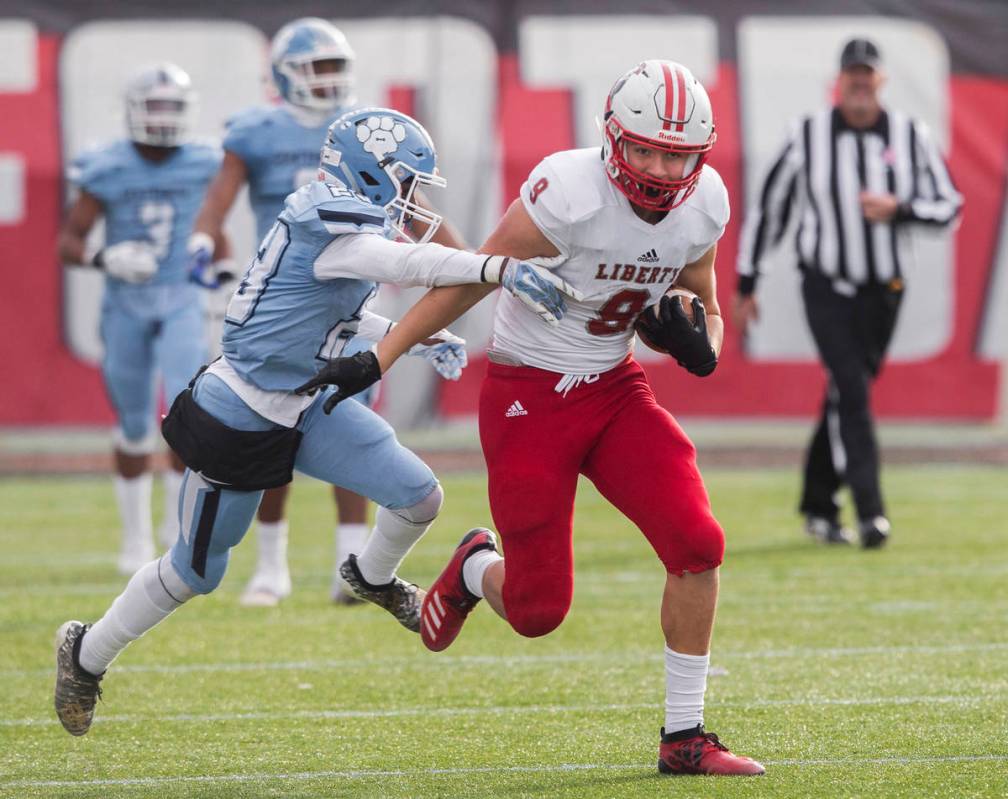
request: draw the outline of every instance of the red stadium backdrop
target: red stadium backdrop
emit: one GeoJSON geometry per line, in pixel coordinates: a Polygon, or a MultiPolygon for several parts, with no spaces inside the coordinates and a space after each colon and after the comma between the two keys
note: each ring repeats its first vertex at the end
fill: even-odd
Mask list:
{"type": "MultiPolygon", "coordinates": [[[[64,196],[58,65],[62,44],[77,26],[104,18],[143,18],[128,3],[58,3],[0,2],[0,17],[34,24],[36,73],[28,91],[0,89],[0,171],[7,155],[17,165],[3,184],[17,189],[14,211],[0,215],[0,261],[5,289],[0,295],[0,355],[4,388],[0,396],[0,425],[108,424],[111,416],[97,369],[72,355],[62,334],[62,278],[54,247],[64,196]]],[[[953,7],[926,3],[916,18],[942,34],[949,53],[948,102],[949,160],[955,180],[966,199],[965,213],[954,239],[952,328],[940,351],[890,365],[878,384],[874,402],[881,415],[892,418],[991,419],[998,410],[1000,363],[980,346],[983,324],[1007,311],[990,307],[1005,207],[1006,161],[1008,154],[1008,13],[996,4],[963,0],[953,7]]],[[[517,27],[525,14],[601,13],[602,2],[533,3],[429,3],[428,13],[465,19],[486,29],[497,52],[496,124],[500,151],[501,208],[513,199],[532,166],[547,153],[575,146],[574,96],[568,87],[531,87],[522,82],[517,27]]],[[[754,360],[744,354],[729,321],[722,364],[713,378],[697,381],[670,363],[648,362],[648,370],[661,400],[677,414],[713,416],[800,416],[814,413],[820,400],[823,375],[814,359],[754,360]]],[[[716,23],[717,61],[709,86],[720,136],[711,161],[725,179],[734,207],[732,222],[719,248],[719,297],[726,310],[734,287],[734,262],[744,203],[744,146],[736,37],[743,16],[774,11],[793,16],[790,4],[686,3],[626,3],[619,13],[655,14],[688,13],[710,17],[716,23]]],[[[442,386],[438,402],[442,415],[473,415],[484,359],[477,351],[461,382],[442,386]]],[[[319,13],[317,3],[285,3],[282,16],[251,3],[228,7],[268,36],[291,17],[319,13]]],[[[898,15],[904,3],[856,3],[858,15],[898,15]]],[[[359,4],[328,3],[324,13],[333,18],[360,18],[359,4]]],[[[207,18],[205,7],[193,1],[174,5],[174,17],[207,18]]],[[[410,3],[388,2],[380,9],[383,17],[415,14],[410,3]]],[[[803,3],[802,14],[835,13],[830,3],[803,3]]],[[[403,103],[412,102],[411,87],[399,85],[388,96],[403,103]]]]}

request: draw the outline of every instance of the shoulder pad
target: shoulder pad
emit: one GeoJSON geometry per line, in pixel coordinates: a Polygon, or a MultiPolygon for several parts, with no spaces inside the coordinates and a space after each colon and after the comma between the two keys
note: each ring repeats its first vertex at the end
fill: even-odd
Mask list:
{"type": "Polygon", "coordinates": [[[246,129],[259,126],[264,124],[268,124],[272,121],[274,109],[270,107],[263,106],[246,109],[235,114],[226,121],[226,128],[230,131],[234,129],[246,129]]]}
{"type": "Polygon", "coordinates": [[[704,164],[696,190],[690,199],[692,207],[704,214],[719,228],[723,228],[727,225],[730,215],[730,209],[728,193],[720,174],[709,164],[704,164]]]}
{"type": "Polygon", "coordinates": [[[273,125],[275,118],[274,109],[266,107],[256,107],[241,112],[232,117],[227,121],[225,134],[223,142],[223,148],[233,152],[244,160],[249,160],[250,155],[255,152],[258,142],[262,140],[262,130],[273,125]]]}
{"type": "Polygon", "coordinates": [[[341,185],[316,181],[301,187],[286,198],[284,214],[295,224],[307,226],[319,234],[333,236],[356,233],[374,233],[383,236],[390,222],[383,209],[354,194],[341,185]]]}
{"type": "Polygon", "coordinates": [[[68,179],[89,193],[97,193],[99,185],[105,177],[119,169],[123,162],[125,153],[122,140],[90,148],[76,156],[68,167],[68,179]]]}

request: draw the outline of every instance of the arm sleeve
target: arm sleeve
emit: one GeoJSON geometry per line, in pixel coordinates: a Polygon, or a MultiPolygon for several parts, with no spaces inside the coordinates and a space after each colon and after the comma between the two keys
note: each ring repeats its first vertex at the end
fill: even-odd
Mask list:
{"type": "Polygon", "coordinates": [[[534,263],[549,268],[556,267],[568,259],[570,255],[571,225],[569,204],[559,177],[547,161],[543,161],[533,169],[525,183],[521,187],[519,196],[528,215],[548,240],[556,247],[560,254],[551,258],[541,258],[529,259],[534,263]]]}
{"type": "Polygon", "coordinates": [[[897,211],[896,221],[907,221],[942,226],[951,223],[961,211],[963,199],[953,182],[945,161],[925,126],[920,122],[912,121],[910,128],[910,143],[913,168],[913,196],[909,201],[901,204],[897,211]]]}
{"type": "Polygon", "coordinates": [[[481,282],[483,265],[491,257],[453,249],[434,243],[415,244],[391,241],[375,234],[347,234],[334,239],[322,252],[314,263],[314,274],[320,281],[341,278],[364,279],[406,286],[422,286],[431,287],[481,282]]]}
{"type": "Polygon", "coordinates": [[[368,340],[376,342],[385,337],[394,325],[393,321],[387,318],[364,309],[361,314],[361,318],[357,330],[357,335],[368,340]]]}
{"type": "Polygon", "coordinates": [[[740,294],[751,294],[755,289],[756,282],[768,253],[780,240],[786,230],[804,161],[804,156],[801,131],[810,123],[806,120],[794,127],[784,146],[778,153],[762,184],[757,201],[750,209],[743,225],[737,264],[740,294]]]}

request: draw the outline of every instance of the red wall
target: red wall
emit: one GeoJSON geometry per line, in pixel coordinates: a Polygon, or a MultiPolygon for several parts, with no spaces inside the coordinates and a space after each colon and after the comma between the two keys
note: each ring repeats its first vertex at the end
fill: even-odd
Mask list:
{"type": "MultiPolygon", "coordinates": [[[[980,360],[974,349],[993,262],[1004,199],[1008,129],[1008,81],[957,75],[951,80],[952,138],[949,162],[967,209],[956,235],[954,334],[944,352],[925,360],[888,365],[872,396],[877,413],[885,417],[990,419],[997,411],[999,364],[980,360]]],[[[812,363],[750,361],[741,350],[730,313],[726,313],[726,337],[720,365],[713,378],[696,379],[670,361],[646,364],[649,377],[661,403],[683,415],[792,416],[815,414],[821,404],[825,378],[819,365],[812,363]]],[[[514,56],[501,57],[501,131],[505,154],[505,200],[511,203],[530,170],[548,153],[573,147],[569,91],[535,91],[521,85],[514,56]],[[526,121],[536,119],[534,130],[526,121]]],[[[743,206],[741,141],[738,111],[737,77],[733,63],[721,64],[716,82],[708,87],[718,124],[718,141],[710,160],[725,180],[735,213],[718,248],[718,296],[723,312],[730,308],[735,282],[734,265],[743,206]]],[[[472,414],[486,358],[474,356],[461,381],[443,386],[441,408],[444,414],[472,414]]]]}
{"type": "MultiPolygon", "coordinates": [[[[57,58],[59,38],[40,35],[38,50],[38,86],[31,94],[0,94],[0,151],[21,153],[28,163],[27,214],[18,225],[0,225],[0,263],[5,289],[0,295],[0,354],[4,389],[0,394],[0,425],[106,423],[113,419],[96,369],[77,362],[62,343],[60,270],[55,243],[61,213],[62,167],[58,134],[57,58]]],[[[955,332],[945,351],[924,361],[891,365],[879,381],[874,399],[878,412],[890,417],[992,418],[997,408],[999,365],[979,360],[974,351],[985,291],[989,283],[1004,200],[1008,130],[1008,81],[957,75],[951,79],[952,138],[950,162],[954,176],[966,199],[966,211],[956,237],[955,332]]],[[[722,362],[714,377],[698,381],[668,362],[648,366],[658,397],[677,413],[717,415],[805,415],[816,412],[824,380],[817,364],[751,362],[743,356],[729,318],[722,362]]],[[[509,203],[533,165],[547,153],[573,146],[571,99],[567,90],[530,90],[520,84],[515,56],[503,55],[500,60],[499,124],[504,154],[504,192],[509,203]]],[[[720,132],[712,163],[724,177],[736,212],[719,248],[719,300],[728,308],[735,281],[733,272],[743,194],[735,65],[725,62],[710,90],[720,132]]],[[[476,356],[460,383],[443,385],[440,408],[444,414],[473,414],[484,358],[476,356]]],[[[407,90],[392,91],[407,100],[407,90]]]]}

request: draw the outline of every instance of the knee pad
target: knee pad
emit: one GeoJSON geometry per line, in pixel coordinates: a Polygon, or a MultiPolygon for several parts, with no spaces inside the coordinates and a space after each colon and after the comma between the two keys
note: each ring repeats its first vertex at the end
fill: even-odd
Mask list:
{"type": "Polygon", "coordinates": [[[198,574],[193,567],[191,553],[179,538],[167,554],[171,571],[178,580],[176,584],[179,590],[189,594],[189,598],[197,594],[209,594],[219,586],[226,570],[229,558],[229,549],[209,549],[206,556],[203,575],[198,574]],[[184,590],[179,586],[185,586],[184,590]]]}
{"type": "Polygon", "coordinates": [[[443,490],[440,484],[436,484],[433,490],[421,502],[409,507],[388,511],[413,524],[429,525],[437,516],[442,506],[444,497],[443,490]]]}
{"type": "MultiPolygon", "coordinates": [[[[552,632],[562,623],[569,609],[571,601],[571,591],[565,591],[555,584],[548,590],[542,590],[542,583],[535,590],[524,590],[520,587],[509,589],[508,582],[511,576],[506,576],[504,590],[504,603],[508,621],[515,631],[524,637],[540,637],[552,632]]],[[[537,579],[542,579],[540,574],[537,579]]]]}
{"type": "Polygon", "coordinates": [[[145,414],[142,420],[139,414],[125,414],[120,421],[120,425],[113,434],[113,442],[115,449],[127,455],[134,456],[148,455],[154,452],[156,441],[156,437],[145,414]]]}
{"type": "Polygon", "coordinates": [[[179,604],[183,603],[195,596],[195,592],[184,581],[173,565],[170,553],[167,553],[157,561],[157,569],[148,576],[145,585],[149,596],[154,596],[164,592],[179,604]]]}

